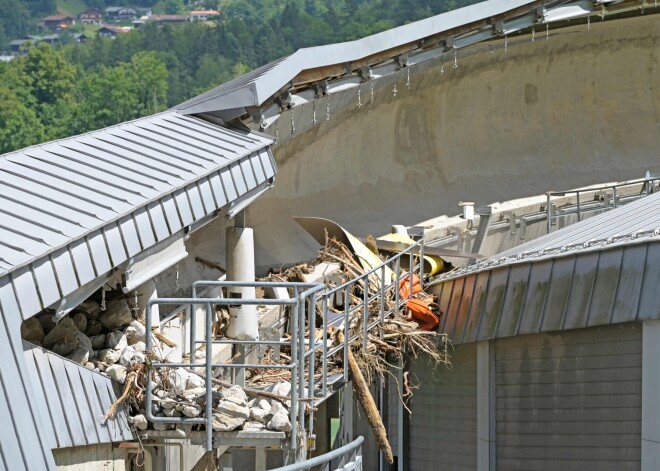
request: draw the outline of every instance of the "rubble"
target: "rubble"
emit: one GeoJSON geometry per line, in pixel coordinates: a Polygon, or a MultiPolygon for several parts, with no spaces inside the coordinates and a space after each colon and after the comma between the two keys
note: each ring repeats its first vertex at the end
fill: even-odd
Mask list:
{"type": "Polygon", "coordinates": [[[44,330],[41,324],[37,318],[31,318],[24,322],[21,326],[21,334],[22,338],[30,342],[38,345],[42,345],[45,337],[44,330]]]}
{"type": "Polygon", "coordinates": [[[127,374],[127,368],[121,365],[115,364],[116,365],[111,365],[106,368],[105,373],[112,379],[118,382],[123,384],[125,382],[127,374]]]}
{"type": "Polygon", "coordinates": [[[108,303],[106,310],[101,312],[98,318],[98,321],[109,330],[117,329],[128,326],[133,320],[132,312],[126,301],[122,299],[118,299],[108,303]]]}

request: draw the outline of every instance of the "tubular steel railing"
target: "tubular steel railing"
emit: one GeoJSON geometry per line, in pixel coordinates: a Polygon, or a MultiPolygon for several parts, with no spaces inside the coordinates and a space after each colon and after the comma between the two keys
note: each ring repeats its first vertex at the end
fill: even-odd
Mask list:
{"type": "Polygon", "coordinates": [[[349,465],[354,464],[361,464],[361,448],[364,441],[364,437],[360,436],[352,442],[348,444],[322,455],[303,461],[275,469],[272,471],[300,471],[309,469],[317,466],[321,466],[321,471],[330,471],[331,461],[341,459],[340,468],[335,468],[335,470],[354,469],[362,469],[357,466],[353,467],[349,465]]]}
{"type": "MultiPolygon", "coordinates": [[[[146,311],[146,326],[149,333],[152,328],[152,306],[157,305],[176,305],[190,313],[190,363],[150,362],[145,396],[147,419],[154,423],[206,425],[206,449],[210,451],[213,447],[212,381],[214,368],[249,369],[283,369],[291,371],[290,446],[293,451],[307,443],[307,438],[313,434],[313,417],[310,412],[307,428],[305,425],[305,403],[319,402],[328,397],[328,360],[339,351],[343,353],[342,372],[343,381],[348,382],[348,350],[350,343],[361,338],[363,349],[367,347],[369,332],[399,311],[404,303],[413,296],[414,273],[423,283],[423,237],[403,251],[357,277],[335,287],[312,283],[204,281],[194,282],[192,298],[159,298],[148,301],[146,311]],[[288,306],[291,338],[281,340],[238,340],[213,338],[214,306],[227,306],[231,305],[288,306]],[[176,368],[204,369],[206,380],[206,408],[204,417],[158,417],[153,414],[152,374],[155,369],[176,368]],[[290,347],[291,361],[285,364],[256,364],[240,363],[213,363],[213,345],[264,346],[290,347]],[[287,299],[258,299],[211,297],[198,297],[198,289],[204,287],[226,288],[231,287],[286,288],[294,295],[287,299]],[[342,344],[329,346],[328,329],[344,327],[345,332],[357,316],[362,316],[360,332],[345,336],[342,344]],[[198,306],[204,307],[205,334],[203,339],[197,339],[197,310],[198,306]],[[319,311],[322,315],[322,341],[316,341],[316,316],[319,311]],[[206,355],[203,362],[198,363],[195,357],[197,345],[204,345],[206,355]],[[339,295],[343,296],[343,310],[336,310],[334,300],[339,295]],[[405,297],[401,297],[400,288],[403,282],[411,284],[405,297]],[[315,379],[316,359],[321,360],[322,370],[319,378],[315,379]],[[355,292],[362,292],[361,302],[350,302],[355,292]],[[410,271],[406,272],[402,269],[402,260],[407,260],[410,271]],[[369,305],[376,306],[377,311],[374,317],[369,305]],[[388,296],[394,301],[388,303],[388,296]]],[[[153,336],[147,334],[146,351],[153,352],[153,336]]]]}
{"type": "Polygon", "coordinates": [[[573,190],[559,191],[551,191],[546,193],[547,201],[546,205],[547,233],[551,232],[554,219],[572,215],[577,215],[577,221],[580,222],[585,214],[593,212],[605,211],[617,208],[617,206],[636,200],[642,197],[650,195],[653,191],[655,182],[660,181],[660,177],[656,176],[652,176],[647,173],[646,178],[626,182],[598,187],[593,187],[573,190]],[[552,197],[569,197],[575,195],[575,204],[571,204],[566,207],[553,210],[552,197]],[[639,193],[630,192],[622,194],[621,189],[633,187],[642,185],[639,193]],[[593,199],[589,200],[581,199],[581,195],[591,194],[593,199]],[[603,196],[604,202],[599,201],[601,196],[603,196]]]}

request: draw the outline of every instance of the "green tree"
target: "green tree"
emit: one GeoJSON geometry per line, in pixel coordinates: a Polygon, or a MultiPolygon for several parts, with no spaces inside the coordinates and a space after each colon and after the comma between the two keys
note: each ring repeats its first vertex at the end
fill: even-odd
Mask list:
{"type": "Polygon", "coordinates": [[[44,128],[34,110],[24,104],[24,102],[11,90],[5,86],[0,86],[0,154],[41,142],[45,137],[45,133],[44,128]]]}

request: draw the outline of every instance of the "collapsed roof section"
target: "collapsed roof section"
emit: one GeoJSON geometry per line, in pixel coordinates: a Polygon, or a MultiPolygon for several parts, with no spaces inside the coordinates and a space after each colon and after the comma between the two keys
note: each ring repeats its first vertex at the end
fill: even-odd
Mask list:
{"type": "Polygon", "coordinates": [[[353,41],[300,49],[293,54],[274,61],[179,105],[175,109],[185,114],[208,114],[226,121],[246,117],[262,129],[268,128],[282,111],[301,105],[316,98],[358,86],[360,83],[394,74],[399,70],[493,38],[503,38],[510,34],[530,28],[537,24],[548,25],[555,22],[590,16],[595,10],[603,18],[610,13],[624,11],[637,1],[580,0],[570,1],[491,0],[462,8],[353,41]]]}
{"type": "Polygon", "coordinates": [[[111,271],[148,249],[176,238],[181,239],[198,225],[224,211],[229,217],[272,185],[277,170],[269,147],[271,140],[257,133],[226,128],[175,112],[166,112],[82,135],[24,149],[0,157],[0,302],[7,313],[19,312],[24,320],[57,303],[91,294],[85,288],[98,289],[111,271]]]}

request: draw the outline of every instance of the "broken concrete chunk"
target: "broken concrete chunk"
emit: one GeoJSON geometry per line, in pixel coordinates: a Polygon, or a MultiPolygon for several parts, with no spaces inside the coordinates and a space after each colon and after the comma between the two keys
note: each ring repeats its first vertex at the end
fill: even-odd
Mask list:
{"type": "Polygon", "coordinates": [[[262,423],[266,423],[266,421],[268,414],[266,411],[258,407],[254,407],[250,409],[250,419],[254,420],[254,421],[262,423]]]}
{"type": "Polygon", "coordinates": [[[125,367],[120,365],[112,365],[107,367],[105,371],[111,379],[123,384],[126,379],[127,372],[125,367]]]}
{"type": "Polygon", "coordinates": [[[288,413],[288,411],[284,405],[280,402],[274,399],[273,398],[270,402],[271,408],[269,411],[269,415],[274,415],[282,411],[286,413],[288,413]]]}
{"type": "Polygon", "coordinates": [[[137,352],[132,346],[128,346],[122,350],[119,360],[119,363],[124,366],[127,367],[135,363],[145,363],[145,356],[143,353],[137,352]]]}
{"type": "Polygon", "coordinates": [[[133,319],[131,310],[126,300],[120,299],[108,303],[106,310],[101,312],[97,320],[107,328],[107,329],[112,330],[125,327],[129,325],[133,319]]]}
{"type": "Polygon", "coordinates": [[[175,407],[176,408],[167,409],[163,408],[163,414],[167,417],[179,417],[181,416],[181,412],[175,407]]]}
{"type": "Polygon", "coordinates": [[[195,405],[186,405],[182,408],[181,412],[184,416],[189,417],[196,417],[200,415],[202,411],[201,407],[199,405],[193,404],[195,405]]]}
{"type": "Polygon", "coordinates": [[[206,389],[203,387],[198,387],[200,388],[195,388],[186,390],[182,395],[183,399],[189,402],[196,401],[199,397],[204,397],[206,393],[206,389]]]}
{"type": "Polygon", "coordinates": [[[135,350],[141,353],[144,353],[146,350],[146,346],[145,342],[139,341],[131,345],[135,350]]]}
{"type": "Polygon", "coordinates": [[[132,320],[129,326],[125,329],[124,333],[126,334],[128,340],[128,344],[132,345],[137,342],[145,341],[146,335],[146,328],[143,324],[136,320],[132,320]]]}
{"type": "Polygon", "coordinates": [[[128,418],[128,422],[134,426],[139,430],[146,430],[148,427],[148,422],[144,414],[139,414],[128,418]]]}
{"type": "Polygon", "coordinates": [[[266,412],[267,414],[271,412],[271,407],[272,407],[269,401],[265,399],[260,399],[256,402],[255,406],[260,408],[266,412]]]}
{"type": "Polygon", "coordinates": [[[236,385],[231,387],[223,389],[220,394],[221,400],[226,401],[232,402],[247,408],[248,406],[247,402],[248,402],[246,394],[240,386],[236,385]]]}
{"type": "MultiPolygon", "coordinates": [[[[70,354],[69,354],[67,358],[79,364],[84,365],[88,362],[90,354],[90,350],[79,346],[70,354]]],[[[93,364],[92,367],[93,370],[93,364]]]]}
{"type": "Polygon", "coordinates": [[[32,343],[39,343],[37,344],[42,345],[45,337],[44,330],[41,324],[38,319],[33,317],[23,322],[21,326],[21,336],[23,339],[32,343]]]}
{"type": "Polygon", "coordinates": [[[112,365],[118,362],[122,352],[116,350],[110,349],[105,349],[97,352],[97,358],[102,362],[108,365],[112,365]]]}
{"type": "Polygon", "coordinates": [[[79,331],[83,332],[86,330],[87,326],[87,318],[83,313],[79,312],[77,312],[71,316],[72,319],[79,331]]]}
{"type": "Polygon", "coordinates": [[[126,336],[121,331],[117,330],[110,333],[106,336],[106,344],[107,348],[118,350],[122,350],[128,346],[126,336]]]}
{"type": "Polygon", "coordinates": [[[169,374],[169,382],[172,387],[172,391],[177,395],[182,395],[186,391],[186,387],[189,376],[189,373],[182,368],[176,368],[171,370],[169,374]]]}
{"type": "Polygon", "coordinates": [[[283,411],[280,411],[274,414],[267,426],[268,429],[276,431],[289,432],[292,430],[292,427],[287,413],[283,411]]]}
{"type": "Polygon", "coordinates": [[[188,390],[200,388],[205,388],[205,380],[195,374],[189,374],[188,377],[186,387],[188,390]]]}
{"type": "MultiPolygon", "coordinates": [[[[154,430],[161,431],[167,430],[168,429],[170,425],[165,423],[158,423],[154,422],[153,425],[154,430]]],[[[166,416],[162,413],[161,413],[156,416],[158,417],[164,417],[166,416]]]]}
{"type": "Polygon", "coordinates": [[[249,415],[249,410],[247,406],[243,407],[232,402],[226,401],[220,401],[217,412],[213,413],[213,430],[218,431],[228,431],[235,430],[243,426],[249,415]]]}
{"type": "Polygon", "coordinates": [[[94,371],[94,370],[98,370],[93,363],[89,362],[88,362],[83,366],[88,369],[94,371]]]}

